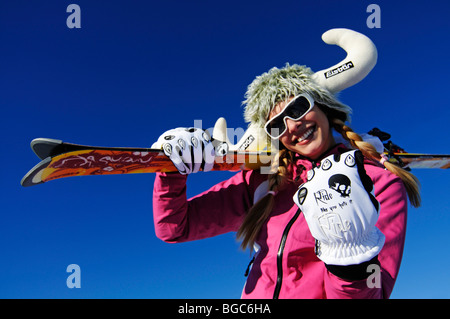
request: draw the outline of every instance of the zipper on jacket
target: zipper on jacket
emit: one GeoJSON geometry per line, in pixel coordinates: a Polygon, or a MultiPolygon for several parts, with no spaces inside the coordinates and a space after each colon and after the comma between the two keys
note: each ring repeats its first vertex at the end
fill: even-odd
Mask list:
{"type": "Polygon", "coordinates": [[[251,267],[255,260],[255,255],[253,255],[253,257],[249,263],[246,269],[244,276],[247,277],[250,271],[250,267],[251,267]]]}
{"type": "Polygon", "coordinates": [[[283,275],[283,271],[282,267],[283,257],[284,250],[288,234],[293,224],[301,213],[300,209],[298,209],[296,213],[291,219],[284,229],[279,247],[277,254],[277,279],[273,297],[273,299],[278,299],[280,292],[282,283],[283,275]]]}

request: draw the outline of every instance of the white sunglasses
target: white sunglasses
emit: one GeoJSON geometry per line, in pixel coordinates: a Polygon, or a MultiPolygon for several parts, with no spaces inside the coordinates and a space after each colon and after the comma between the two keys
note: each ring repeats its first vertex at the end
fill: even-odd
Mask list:
{"type": "Polygon", "coordinates": [[[313,98],[309,95],[305,93],[296,96],[288,103],[285,106],[281,112],[268,121],[266,123],[264,127],[265,132],[273,139],[277,139],[285,133],[287,129],[286,118],[297,121],[304,117],[314,106],[314,102],[313,98]]]}

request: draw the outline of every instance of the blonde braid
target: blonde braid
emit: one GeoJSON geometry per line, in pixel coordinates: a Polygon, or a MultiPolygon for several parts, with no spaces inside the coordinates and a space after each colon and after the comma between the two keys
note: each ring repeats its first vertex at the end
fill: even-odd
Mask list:
{"type": "MultiPolygon", "coordinates": [[[[337,119],[333,119],[332,124],[335,130],[339,133],[355,148],[359,149],[365,157],[377,161],[381,161],[382,157],[380,153],[378,153],[373,145],[363,141],[363,139],[342,121],[337,119]]],[[[382,162],[386,169],[393,173],[402,179],[411,204],[415,207],[419,207],[421,202],[420,193],[420,185],[418,179],[412,174],[398,166],[388,161],[382,161],[382,162]]]]}
{"type": "Polygon", "coordinates": [[[269,192],[251,207],[245,217],[237,233],[237,238],[242,240],[241,246],[244,250],[248,247],[252,247],[263,225],[268,218],[272,210],[274,203],[274,193],[278,192],[290,177],[289,167],[293,162],[293,155],[290,151],[283,149],[276,155],[272,164],[272,170],[277,172],[269,175],[268,179],[269,187],[268,185],[269,192]]]}

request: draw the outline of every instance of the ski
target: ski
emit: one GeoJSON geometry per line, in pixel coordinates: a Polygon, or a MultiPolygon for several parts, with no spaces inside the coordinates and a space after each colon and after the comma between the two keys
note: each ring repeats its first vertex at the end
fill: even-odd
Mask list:
{"type": "MultiPolygon", "coordinates": [[[[66,177],[96,175],[130,174],[137,173],[172,172],[178,172],[169,158],[160,149],[123,147],[97,147],[64,142],[58,139],[38,138],[31,141],[31,148],[41,161],[26,174],[21,181],[21,185],[26,187],[41,184],[49,181],[66,177]]],[[[230,143],[227,133],[227,125],[224,118],[220,118],[216,123],[213,130],[213,137],[216,148],[216,156],[213,170],[220,171],[233,171],[257,169],[263,166],[269,166],[273,158],[271,152],[267,150],[267,141],[260,129],[249,128],[236,145],[230,143]]]]}
{"type": "MultiPolygon", "coordinates": [[[[167,156],[160,149],[140,148],[96,147],[67,143],[58,140],[42,139],[35,139],[31,145],[37,146],[41,141],[46,147],[33,148],[37,155],[44,159],[29,171],[21,181],[22,186],[30,186],[65,177],[95,175],[129,174],[137,173],[172,172],[178,171],[167,156]]],[[[273,158],[273,154],[265,151],[255,152],[246,152],[232,151],[225,155],[216,157],[213,170],[235,171],[249,169],[257,169],[263,166],[269,166],[273,158]]],[[[390,161],[407,168],[450,168],[450,155],[440,155],[405,153],[395,153],[391,154],[385,153],[390,156],[390,161]]]]}
{"type": "Polygon", "coordinates": [[[385,152],[384,153],[388,158],[390,162],[395,164],[407,170],[419,168],[436,168],[445,169],[450,168],[450,154],[431,154],[413,153],[409,153],[399,146],[395,144],[390,140],[391,136],[389,133],[384,132],[377,128],[374,128],[368,132],[368,134],[379,138],[383,143],[385,152]]]}
{"type": "Polygon", "coordinates": [[[389,161],[402,167],[402,168],[411,169],[426,168],[433,169],[437,168],[442,169],[446,169],[450,168],[450,154],[432,154],[410,153],[393,153],[385,152],[389,159],[389,161]]]}
{"type": "MultiPolygon", "coordinates": [[[[38,138],[31,141],[31,148],[41,161],[26,174],[21,181],[21,185],[25,187],[33,186],[57,179],[76,176],[127,174],[164,172],[178,172],[168,157],[160,149],[123,147],[99,147],[68,143],[56,139],[38,138]]],[[[226,130],[226,121],[221,117],[214,126],[213,137],[218,149],[223,148],[223,152],[217,152],[213,169],[217,171],[233,171],[259,169],[265,167],[269,170],[276,152],[271,152],[266,136],[260,130],[250,127],[236,145],[230,143],[226,130]]],[[[406,169],[427,168],[438,168],[445,169],[450,168],[450,155],[408,153],[390,141],[384,144],[385,154],[391,162],[406,169]]],[[[380,131],[376,132],[370,131],[384,140],[390,138],[389,134],[380,131]]]]}
{"type": "MultiPolygon", "coordinates": [[[[26,187],[36,185],[53,180],[66,177],[79,176],[124,174],[166,172],[177,172],[177,170],[168,157],[160,149],[134,148],[120,148],[94,147],[84,146],[84,149],[80,150],[69,151],[55,156],[45,158],[28,172],[21,181],[21,185],[26,187]]],[[[266,152],[231,152],[223,156],[217,156],[214,165],[213,170],[234,171],[259,168],[272,160],[271,154],[266,152]]]]}

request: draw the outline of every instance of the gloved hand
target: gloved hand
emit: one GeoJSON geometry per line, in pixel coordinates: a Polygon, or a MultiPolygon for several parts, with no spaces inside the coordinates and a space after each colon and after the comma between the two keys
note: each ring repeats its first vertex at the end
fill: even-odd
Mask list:
{"type": "Polygon", "coordinates": [[[177,169],[183,175],[197,172],[201,169],[204,171],[208,171],[213,168],[215,155],[214,147],[211,141],[211,137],[207,131],[197,128],[175,128],[167,131],[161,135],[151,148],[162,149],[166,155],[170,158],[177,169]]]}
{"type": "Polygon", "coordinates": [[[370,178],[366,173],[363,164],[363,154],[358,150],[353,150],[342,154],[329,156],[322,160],[320,166],[308,171],[308,181],[304,183],[294,195],[294,200],[303,213],[312,235],[316,240],[316,254],[325,264],[343,266],[360,264],[368,261],[377,256],[384,244],[385,237],[375,225],[379,215],[379,203],[372,194],[373,184],[370,178]]]}

